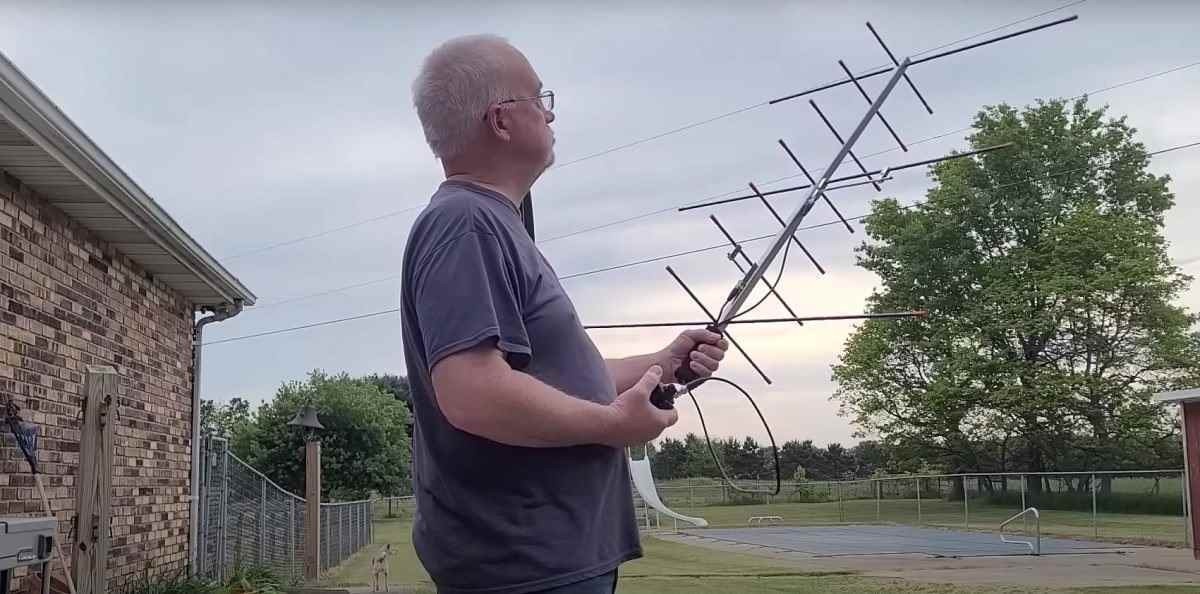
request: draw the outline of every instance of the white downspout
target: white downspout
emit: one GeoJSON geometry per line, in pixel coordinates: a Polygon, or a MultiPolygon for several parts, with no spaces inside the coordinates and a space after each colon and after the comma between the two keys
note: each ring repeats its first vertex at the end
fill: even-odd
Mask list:
{"type": "Polygon", "coordinates": [[[200,456],[201,445],[200,441],[201,421],[200,415],[201,403],[201,370],[203,329],[207,324],[223,321],[239,314],[243,309],[243,304],[239,299],[232,306],[225,304],[211,314],[195,322],[192,335],[193,364],[192,391],[191,464],[189,498],[189,560],[190,574],[194,576],[198,574],[198,554],[200,549],[199,536],[199,513],[200,505],[199,496],[201,463],[200,456]]]}

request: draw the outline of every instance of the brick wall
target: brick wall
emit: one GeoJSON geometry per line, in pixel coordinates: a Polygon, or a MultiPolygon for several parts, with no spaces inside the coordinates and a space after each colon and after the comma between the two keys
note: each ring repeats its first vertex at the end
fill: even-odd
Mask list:
{"type": "MultiPolygon", "coordinates": [[[[191,392],[191,304],[161,284],[147,278],[145,272],[7,174],[0,174],[0,401],[11,398],[21,407],[24,419],[41,426],[39,458],[51,503],[57,516],[66,554],[70,556],[69,522],[74,512],[75,482],[80,454],[78,429],[85,364],[113,365],[122,379],[115,430],[112,547],[109,565],[110,587],[118,586],[134,576],[186,566],[188,549],[191,392]]],[[[0,516],[40,514],[42,509],[33,480],[10,435],[0,441],[0,516]]]]}

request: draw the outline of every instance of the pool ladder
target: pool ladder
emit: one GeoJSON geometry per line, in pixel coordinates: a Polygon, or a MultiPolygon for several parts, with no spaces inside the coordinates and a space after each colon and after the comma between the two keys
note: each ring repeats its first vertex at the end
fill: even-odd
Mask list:
{"type": "MultiPolygon", "coordinates": [[[[1040,523],[1040,513],[1035,507],[1030,507],[1014,515],[1000,525],[1000,537],[1002,542],[1014,544],[1024,544],[1029,546],[1033,555],[1040,555],[1041,542],[1040,523]],[[1026,518],[1031,515],[1034,520],[1035,535],[1033,540],[1011,540],[1006,538],[1004,534],[1004,530],[1007,525],[1017,520],[1026,518]]],[[[1026,534],[1028,534],[1027,526],[1026,528],[1026,534]]]]}

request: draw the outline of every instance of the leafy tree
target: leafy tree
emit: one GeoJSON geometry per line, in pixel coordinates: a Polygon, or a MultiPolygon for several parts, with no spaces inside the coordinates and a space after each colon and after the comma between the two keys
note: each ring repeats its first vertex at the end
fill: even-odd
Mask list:
{"type": "Polygon", "coordinates": [[[406,377],[392,374],[373,374],[362,378],[366,381],[375,385],[382,391],[391,395],[397,399],[406,403],[411,412],[411,389],[408,381],[406,377]]]}
{"type": "Polygon", "coordinates": [[[238,455],[286,489],[302,494],[304,485],[304,440],[299,431],[287,424],[301,407],[310,402],[317,410],[319,419],[324,428],[319,434],[322,444],[322,499],[344,500],[364,498],[373,493],[392,494],[408,492],[411,452],[406,430],[410,413],[393,395],[381,390],[375,382],[365,379],[354,379],[345,374],[333,376],[314,370],[304,382],[289,382],[280,387],[273,400],[263,405],[255,416],[249,439],[234,441],[233,448],[238,455]]]}
{"type": "MultiPolygon", "coordinates": [[[[708,446],[702,438],[693,433],[689,433],[685,436],[684,443],[687,453],[687,477],[719,477],[720,473],[710,453],[708,446]]],[[[720,443],[714,442],[713,447],[720,453],[720,443]]]]}
{"type": "Polygon", "coordinates": [[[854,477],[856,468],[854,456],[839,443],[829,443],[820,457],[825,476],[830,480],[839,480],[854,477]]]}
{"type": "Polygon", "coordinates": [[[1105,118],[1105,109],[1089,109],[1085,99],[1069,104],[1063,101],[1040,102],[1021,111],[1005,105],[982,109],[969,139],[973,149],[1011,141],[1009,149],[932,166],[934,185],[923,204],[908,208],[891,198],[875,203],[865,226],[870,241],[859,248],[859,264],[880,277],[882,286],[868,301],[872,310],[928,309],[928,320],[866,322],[847,342],[834,374],[844,414],[881,436],[888,445],[957,472],[1010,463],[1031,471],[1085,467],[1117,467],[1134,461],[1129,455],[1161,440],[1172,429],[1163,409],[1150,403],[1151,393],[1196,381],[1200,350],[1188,330],[1194,319],[1173,303],[1190,281],[1170,262],[1162,234],[1163,218],[1174,201],[1166,178],[1147,172],[1148,154],[1124,119],[1105,118]]]}
{"type": "Polygon", "coordinates": [[[826,474],[822,461],[822,455],[820,449],[814,446],[811,440],[800,441],[790,440],[780,446],[780,463],[782,473],[786,476],[792,476],[796,474],[798,468],[803,468],[805,477],[810,480],[826,480],[830,477],[826,474]]]}
{"type": "Polygon", "coordinates": [[[253,420],[253,412],[248,401],[234,396],[227,404],[218,404],[211,400],[201,400],[201,432],[220,437],[235,440],[247,432],[253,420]]]}
{"type": "Polygon", "coordinates": [[[761,478],[764,473],[770,472],[773,476],[773,464],[769,471],[764,466],[763,450],[754,438],[746,436],[736,451],[736,456],[732,463],[734,468],[730,471],[737,476],[748,479],[761,478]]]}
{"type": "Polygon", "coordinates": [[[683,478],[687,476],[688,458],[688,451],[684,442],[673,438],[665,438],[659,446],[656,456],[651,461],[654,477],[661,479],[683,478]]]}
{"type": "Polygon", "coordinates": [[[877,471],[887,471],[890,467],[888,452],[879,442],[870,440],[861,442],[850,449],[850,456],[854,459],[855,477],[865,477],[875,475],[877,471]]]}

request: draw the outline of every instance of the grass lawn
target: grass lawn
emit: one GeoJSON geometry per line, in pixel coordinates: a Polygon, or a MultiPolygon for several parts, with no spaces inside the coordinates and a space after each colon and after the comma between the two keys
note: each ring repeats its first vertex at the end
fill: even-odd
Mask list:
{"type": "MultiPolygon", "coordinates": [[[[644,536],[645,557],[622,566],[619,594],[722,594],[734,592],[742,594],[805,594],[823,592],[838,594],[860,594],[892,592],[915,594],[1004,594],[1031,591],[1019,588],[960,587],[861,577],[843,574],[815,574],[798,571],[795,567],[755,556],[711,550],[644,536]]],[[[394,552],[390,565],[391,583],[409,586],[424,586],[432,594],[429,578],[422,568],[411,546],[411,525],[407,520],[383,520],[375,524],[375,544],[356,555],[321,582],[325,586],[370,586],[369,557],[383,543],[392,542],[394,552]]],[[[1095,588],[1053,591],[1066,594],[1181,594],[1193,592],[1193,588],[1154,587],[1150,588],[1095,588]]]]}
{"type": "MultiPolygon", "coordinates": [[[[962,502],[922,501],[919,519],[916,500],[892,500],[882,500],[877,509],[875,500],[849,500],[842,503],[781,503],[746,505],[679,507],[674,509],[682,514],[705,518],[714,527],[744,527],[749,517],[764,515],[782,516],[786,525],[809,525],[880,521],[911,525],[922,525],[979,530],[996,530],[1001,523],[1020,510],[1016,508],[986,505],[980,502],[968,502],[966,517],[970,524],[965,523],[962,502]]],[[[1183,546],[1185,542],[1185,519],[1181,516],[1099,513],[1094,530],[1090,512],[1053,510],[1041,510],[1041,529],[1043,536],[1051,536],[1106,540],[1166,546],[1183,546]]],[[[660,523],[664,528],[674,526],[673,521],[666,517],[660,523]]]]}

